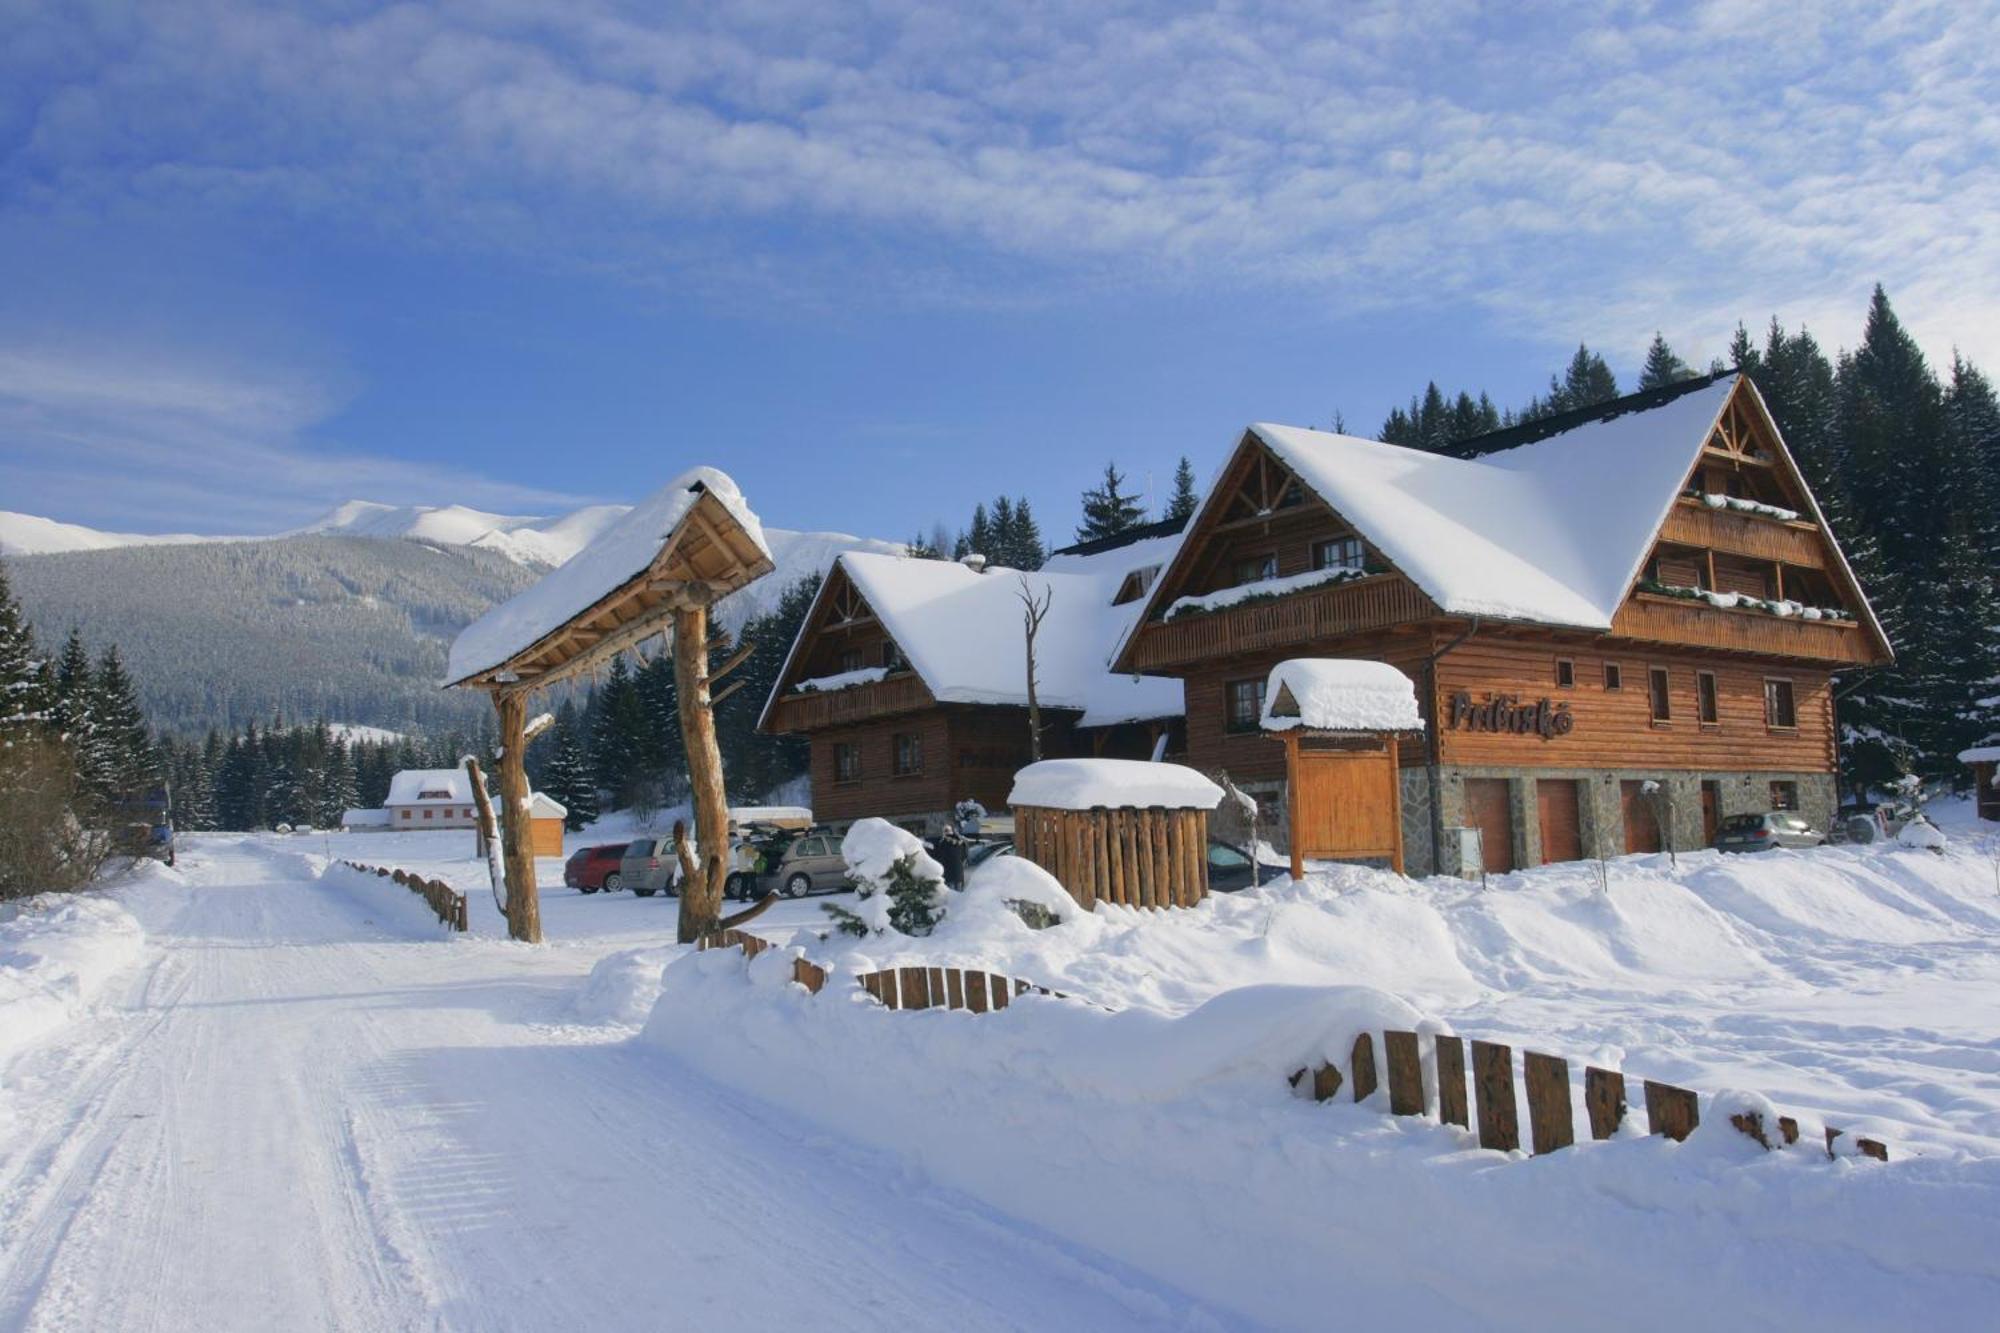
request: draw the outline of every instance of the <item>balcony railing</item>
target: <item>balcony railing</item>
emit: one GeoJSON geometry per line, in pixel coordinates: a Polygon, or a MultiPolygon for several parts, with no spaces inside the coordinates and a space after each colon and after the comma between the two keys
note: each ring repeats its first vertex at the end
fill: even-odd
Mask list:
{"type": "Polygon", "coordinates": [[[1801,568],[1822,569],[1826,563],[1822,541],[1812,523],[1786,521],[1765,515],[1712,508],[1697,499],[1683,498],[1674,505],[1660,533],[1663,541],[1761,560],[1776,561],[1801,568]]]}
{"type": "Polygon", "coordinates": [[[933,706],[935,700],[916,673],[906,669],[871,683],[834,691],[785,694],[773,704],[767,730],[776,733],[810,732],[832,726],[853,724],[933,706]]]}
{"type": "Polygon", "coordinates": [[[1856,622],[1780,617],[1756,610],[1717,608],[1704,603],[1639,592],[1615,616],[1611,633],[1620,638],[1844,664],[1869,664],[1878,656],[1870,635],[1856,622]]]}
{"type": "Polygon", "coordinates": [[[1207,659],[1314,642],[1356,632],[1425,619],[1438,614],[1433,603],[1401,575],[1385,574],[1344,583],[1305,589],[1275,598],[1142,625],[1126,658],[1132,670],[1149,671],[1188,665],[1207,659]]]}

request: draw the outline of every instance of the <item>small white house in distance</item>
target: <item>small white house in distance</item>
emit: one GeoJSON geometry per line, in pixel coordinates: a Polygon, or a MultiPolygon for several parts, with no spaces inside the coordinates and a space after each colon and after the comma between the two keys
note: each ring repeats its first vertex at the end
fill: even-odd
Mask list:
{"type": "Polygon", "coordinates": [[[346,832],[386,832],[391,826],[389,810],[378,808],[353,808],[344,812],[341,823],[342,830],[346,832]]]}
{"type": "Polygon", "coordinates": [[[470,777],[461,769],[439,770],[403,770],[393,776],[385,806],[390,830],[401,831],[420,828],[473,828],[477,826],[477,815],[470,777]]]}

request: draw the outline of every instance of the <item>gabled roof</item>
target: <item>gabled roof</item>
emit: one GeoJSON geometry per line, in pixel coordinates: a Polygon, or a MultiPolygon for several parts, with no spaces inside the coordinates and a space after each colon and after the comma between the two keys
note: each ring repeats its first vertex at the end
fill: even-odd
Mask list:
{"type": "Polygon", "coordinates": [[[668,602],[692,583],[702,583],[711,601],[771,571],[775,567],[760,522],[729,475],[710,467],[695,467],[676,478],[609,526],[571,559],[516,596],[485,613],[459,633],[450,651],[445,684],[509,685],[525,678],[548,684],[661,631],[668,602]]]}
{"type": "MultiPolygon", "coordinates": [[[[1180,715],[1183,710],[1179,681],[1111,674],[1104,665],[1110,650],[1144,602],[1110,605],[1117,588],[1135,564],[1157,563],[1164,552],[1132,545],[1095,557],[1070,556],[1041,571],[1026,572],[991,566],[979,573],[959,562],[857,552],[843,553],[835,563],[836,576],[848,579],[938,703],[1026,705],[1025,649],[1022,636],[1022,581],[1038,602],[1046,593],[1050,607],[1037,637],[1038,703],[1047,708],[1081,711],[1080,725],[1097,726],[1180,715]]],[[[835,580],[829,577],[792,650],[766,711],[793,686],[796,666],[835,580]]]]}
{"type": "MultiPolygon", "coordinates": [[[[1457,457],[1310,429],[1263,423],[1250,426],[1245,438],[1269,449],[1310,491],[1363,535],[1447,615],[1484,617],[1598,631],[1609,630],[1727,402],[1740,389],[1768,419],[1753,383],[1733,372],[1672,386],[1461,443],[1457,457]]],[[[1148,613],[1184,571],[1211,509],[1229,499],[1212,487],[1147,601],[1148,613]]],[[[1851,587],[1853,579],[1809,494],[1809,506],[1851,587]]],[[[1863,616],[1880,634],[1863,598],[1863,616]]]]}

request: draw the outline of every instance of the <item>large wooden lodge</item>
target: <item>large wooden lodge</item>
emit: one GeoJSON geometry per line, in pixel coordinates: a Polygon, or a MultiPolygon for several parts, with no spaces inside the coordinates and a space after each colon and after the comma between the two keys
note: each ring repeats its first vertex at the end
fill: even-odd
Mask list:
{"type": "MultiPolygon", "coordinates": [[[[1415,681],[1426,730],[1399,746],[1403,857],[1411,873],[1462,872],[1456,828],[1479,828],[1485,870],[1706,843],[1729,814],[1792,807],[1825,828],[1835,806],[1835,671],[1885,663],[1892,651],[1752,382],[1728,372],[1468,440],[1441,454],[1300,428],[1257,424],[1245,431],[1184,532],[1055,559],[1038,578],[1054,593],[1043,652],[1044,700],[1059,709],[1044,754],[1169,754],[1256,795],[1278,844],[1285,843],[1285,750],[1258,726],[1271,667],[1290,658],[1367,658],[1394,664],[1415,681]]],[[[896,557],[846,556],[826,582],[764,714],[767,728],[810,736],[815,803],[822,818],[932,816],[967,794],[999,809],[1009,773],[1027,759],[1019,574],[896,557]]]]}

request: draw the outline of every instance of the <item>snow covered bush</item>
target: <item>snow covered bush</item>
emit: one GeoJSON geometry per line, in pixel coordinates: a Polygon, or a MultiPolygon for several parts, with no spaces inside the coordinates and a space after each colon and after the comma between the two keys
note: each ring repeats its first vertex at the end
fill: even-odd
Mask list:
{"type": "Polygon", "coordinates": [[[996,899],[1032,929],[1040,930],[1074,919],[1082,911],[1076,901],[1055,877],[1035,862],[1016,855],[1001,855],[990,858],[973,873],[966,888],[968,910],[981,899],[996,899]]]}
{"type": "Polygon", "coordinates": [[[828,903],[824,908],[843,932],[859,936],[893,930],[909,936],[929,935],[944,915],[947,891],[942,868],[914,835],[877,817],[855,822],[843,840],[842,855],[857,891],[856,911],[828,903]]]}

